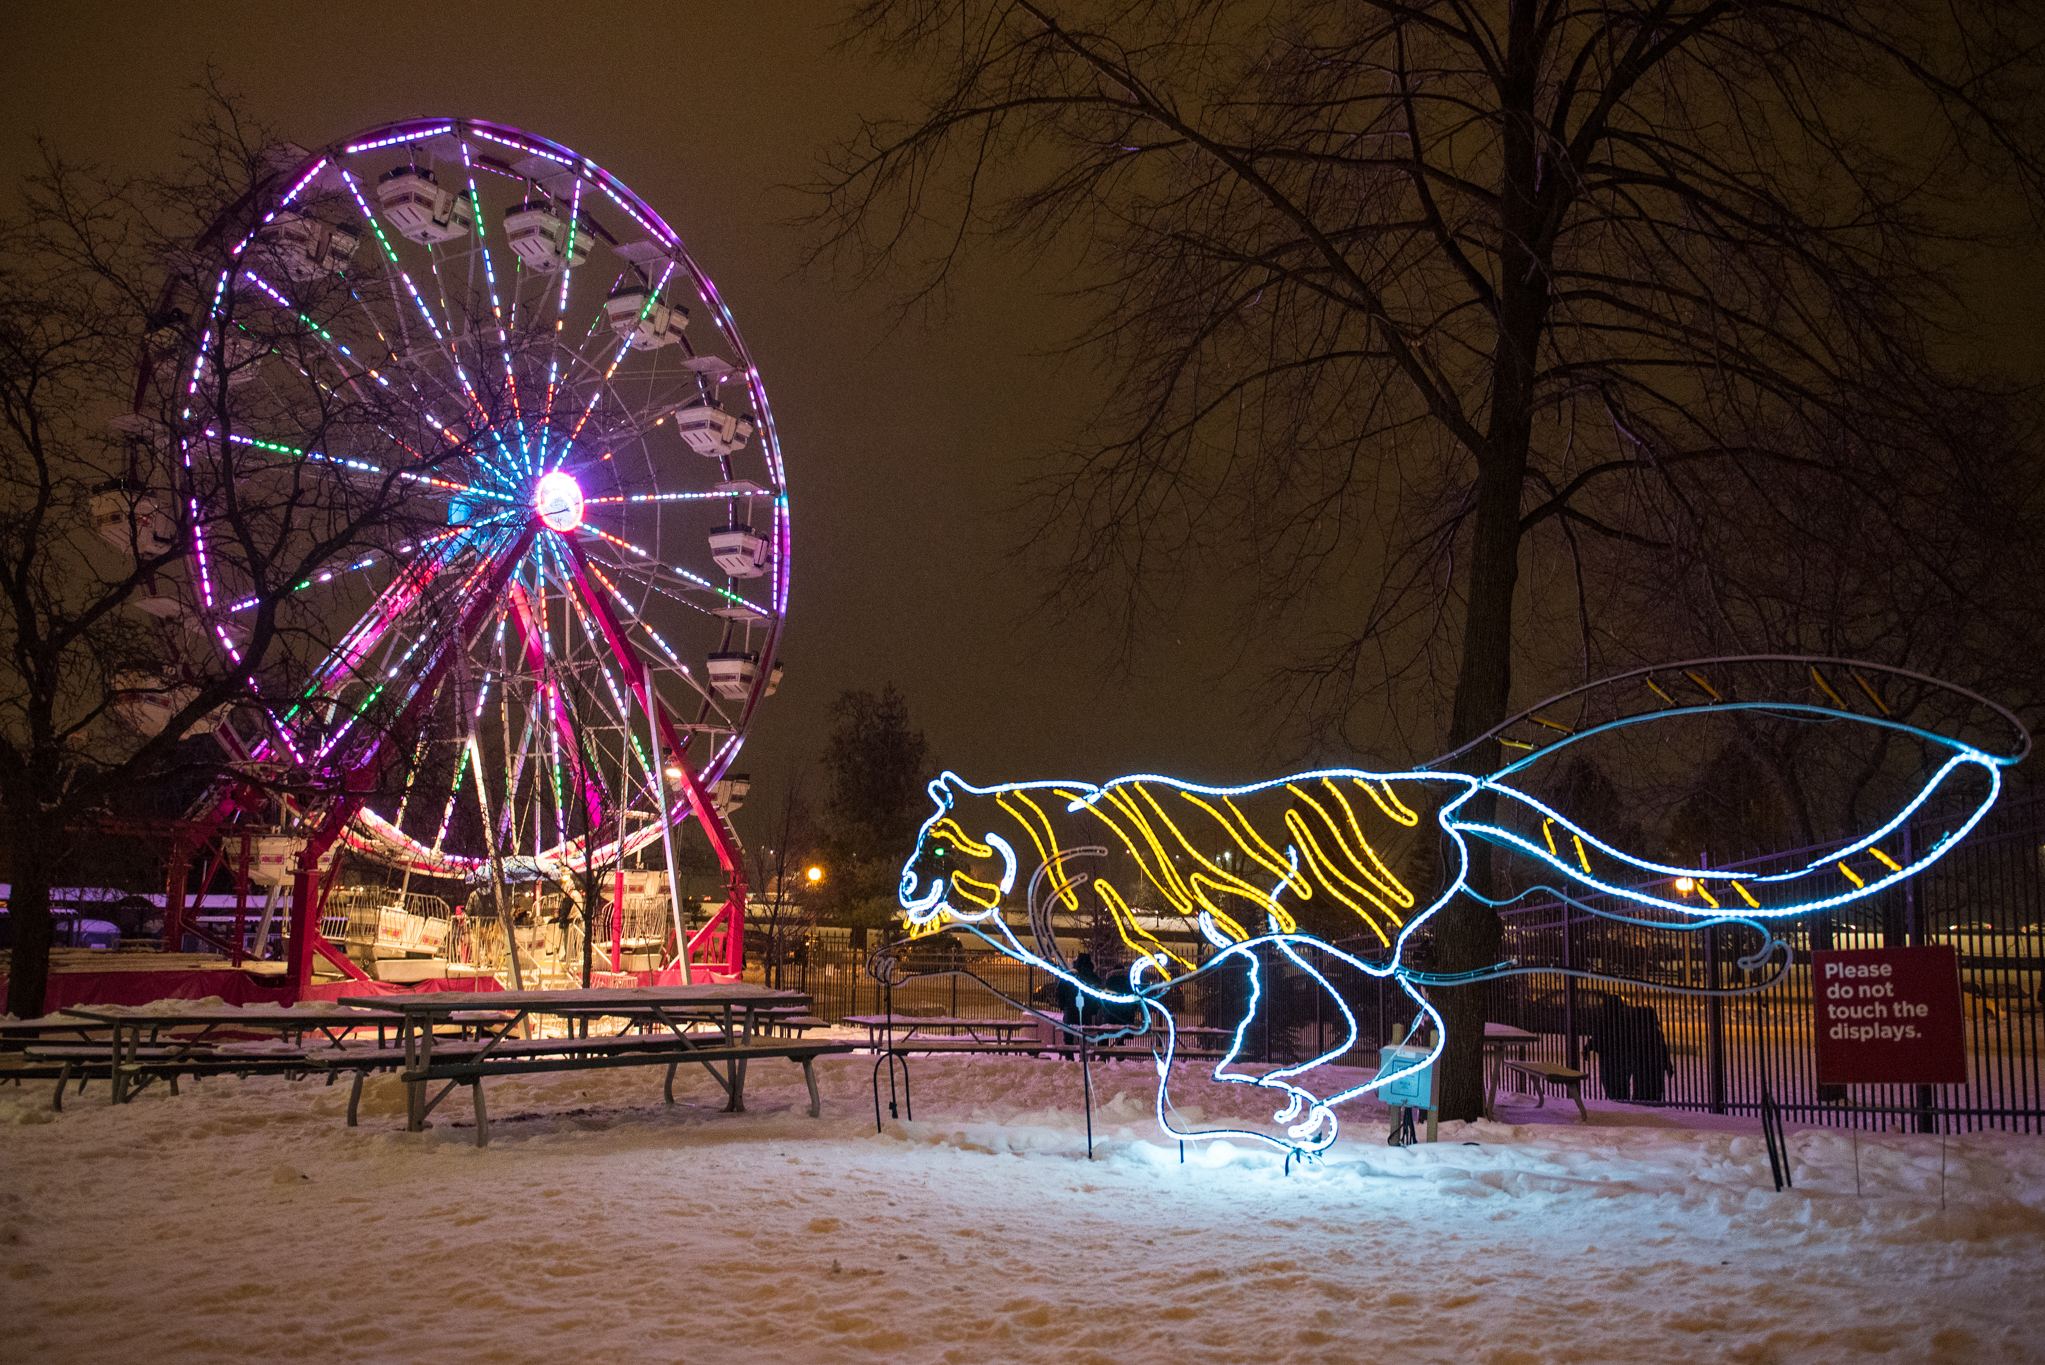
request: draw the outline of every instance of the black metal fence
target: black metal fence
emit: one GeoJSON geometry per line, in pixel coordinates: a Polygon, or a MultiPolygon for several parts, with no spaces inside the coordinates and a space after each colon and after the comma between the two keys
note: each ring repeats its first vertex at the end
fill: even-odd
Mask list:
{"type": "MultiPolygon", "coordinates": [[[[1022,1012],[1008,1001],[1030,1001],[1046,988],[1046,975],[998,953],[972,950],[966,941],[947,934],[916,945],[902,960],[901,967],[915,978],[893,988],[893,1010],[899,1014],[979,1018],[1016,1018],[1022,1012]]],[[[885,1005],[880,986],[867,971],[869,949],[854,949],[845,930],[818,929],[782,969],[779,985],[811,994],[814,1014],[836,1024],[848,1017],[880,1013],[885,1005]]]]}
{"type": "MultiPolygon", "coordinates": [[[[1764,981],[1779,969],[1780,956],[1754,975],[1738,966],[1762,941],[1738,925],[1701,929],[1624,924],[1559,903],[1536,903],[1505,912],[1506,953],[1524,965],[1551,969],[1485,983],[1486,1017],[1537,1034],[1526,1055],[1585,1069],[1593,1089],[1629,1103],[1722,1113],[1759,1113],[1764,1086],[1791,1121],[1873,1129],[2045,1131],[2045,796],[2003,802],[1968,838],[1924,873],[1877,897],[1776,930],[1796,951],[1796,963],[1781,980],[1749,995],[1710,994],[1764,981]],[[1950,943],[1959,959],[1970,1081],[1961,1087],[1819,1086],[1816,1076],[1809,950],[1950,943]],[[1626,984],[1578,980],[1564,970],[1621,978],[1626,984]]],[[[1359,1025],[1359,1064],[1374,1065],[1374,1049],[1416,1012],[1402,989],[1322,953],[1308,956],[1342,998],[1339,1004],[1295,966],[1269,953],[1246,1044],[1251,1058],[1294,1061],[1335,1047],[1347,1031],[1344,1004],[1359,1025]]],[[[817,1014],[833,1021],[882,1009],[878,988],[842,931],[821,931],[783,971],[782,983],[812,993],[817,1014]]],[[[1044,974],[946,935],[919,944],[903,964],[913,973],[967,969],[1013,1000],[1049,1000],[1044,974]]],[[[1014,1006],[966,977],[938,976],[894,988],[897,1013],[1014,1018],[1014,1006]]],[[[1183,1022],[1232,1027],[1250,1006],[1249,973],[1225,970],[1207,975],[1168,1002],[1183,1022]]],[[[1909,830],[1913,842],[1939,838],[1946,824],[1927,816],[1909,830]]],[[[1337,945],[1365,959],[1383,958],[1376,940],[1337,945]]],[[[1788,853],[1731,866],[1781,865],[1788,853]]],[[[1608,907],[1641,919],[1637,906],[1608,907]]]]}
{"type": "MultiPolygon", "coordinates": [[[[2006,802],[1929,870],[1877,897],[1776,929],[1796,951],[1796,962],[1782,979],[1750,994],[1711,994],[1767,981],[1780,968],[1780,956],[1751,975],[1738,965],[1763,942],[1753,931],[1735,926],[1695,929],[1621,924],[1561,903],[1537,903],[1505,912],[1505,952],[1523,965],[1557,968],[1485,983],[1486,1018],[1540,1035],[1526,1055],[1586,1070],[1607,1097],[1637,1104],[1722,1113],[1759,1113],[1764,1086],[1791,1121],[1848,1127],[1959,1131],[1990,1127],[2030,1133],[2045,1131],[2045,797],[2006,802]],[[1960,968],[1969,1081],[1957,1086],[1819,1086],[1816,1075],[1810,949],[1951,944],[1960,968]],[[1630,985],[1575,979],[1565,969],[1618,977],[1630,985]]],[[[1282,967],[1251,1040],[1266,1043],[1275,1059],[1303,1056],[1316,1037],[1331,1039],[1325,996],[1300,973],[1282,967]]],[[[1415,1011],[1401,991],[1369,978],[1346,984],[1330,973],[1363,1024],[1367,1047],[1415,1011]]],[[[1937,839],[1949,825],[1926,817],[1908,831],[1913,843],[1937,839]]],[[[1790,853],[1730,866],[1782,865],[1790,853]]],[[[1793,852],[1801,861],[1828,851],[1823,847],[1793,852]]],[[[1644,919],[1637,906],[1603,907],[1644,919]]]]}

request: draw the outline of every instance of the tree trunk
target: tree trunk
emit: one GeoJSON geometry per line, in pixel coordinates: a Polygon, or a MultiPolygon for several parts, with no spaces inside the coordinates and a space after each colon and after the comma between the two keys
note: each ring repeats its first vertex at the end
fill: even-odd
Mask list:
{"type": "Polygon", "coordinates": [[[12,933],[12,950],[7,992],[6,1012],[24,1020],[45,1014],[54,930],[49,894],[55,868],[52,843],[42,831],[18,825],[15,831],[14,877],[9,896],[8,915],[12,933]]]}
{"type": "MultiPolygon", "coordinates": [[[[1469,609],[1449,747],[1454,747],[1487,730],[1505,716],[1510,686],[1511,617],[1519,543],[1519,489],[1524,460],[1509,462],[1509,480],[1493,468],[1481,474],[1475,525],[1469,609]]],[[[1437,1103],[1443,1118],[1473,1120],[1483,1115],[1483,1038],[1485,987],[1432,988],[1428,994],[1446,1024],[1446,1045],[1437,1074],[1437,1103]]],[[[1436,916],[1431,970],[1442,972],[1467,972],[1489,966],[1499,960],[1503,929],[1492,906],[1466,893],[1457,895],[1436,916]]],[[[1469,839],[1466,890],[1495,898],[1491,845],[1469,839]]],[[[1498,747],[1495,743],[1475,748],[1460,764],[1464,771],[1481,775],[1497,767],[1498,747]]],[[[1488,820],[1496,805],[1489,793],[1480,793],[1460,809],[1467,816],[1488,820]]]]}
{"type": "Polygon", "coordinates": [[[593,937],[595,930],[595,895],[594,878],[590,878],[591,884],[585,897],[582,914],[583,926],[581,961],[581,987],[586,990],[590,988],[593,968],[593,937]]]}
{"type": "MultiPolygon", "coordinates": [[[[1505,719],[1510,698],[1514,606],[1521,539],[1521,499],[1531,445],[1537,355],[1549,305],[1549,264],[1538,255],[1542,231],[1537,150],[1533,137],[1540,49],[1532,0],[1514,0],[1508,10],[1508,44],[1500,94],[1505,117],[1499,211],[1503,230],[1488,425],[1483,448],[1477,451],[1478,478],[1462,653],[1448,747],[1462,745],[1505,719]]],[[[1484,986],[1434,988],[1429,994],[1447,1025],[1446,1046],[1437,1075],[1437,1102],[1443,1118],[1473,1120],[1483,1115],[1484,986]]],[[[1454,973],[1486,968],[1499,960],[1503,929],[1493,907],[1467,893],[1454,898],[1436,917],[1433,970],[1454,973]]],[[[1491,846],[1470,840],[1466,891],[1496,899],[1491,846]]],[[[1499,747],[1495,742],[1474,748],[1459,764],[1464,772],[1487,775],[1498,767],[1499,747]]],[[[1496,800],[1482,792],[1460,809],[1471,818],[1490,819],[1496,800]]]]}

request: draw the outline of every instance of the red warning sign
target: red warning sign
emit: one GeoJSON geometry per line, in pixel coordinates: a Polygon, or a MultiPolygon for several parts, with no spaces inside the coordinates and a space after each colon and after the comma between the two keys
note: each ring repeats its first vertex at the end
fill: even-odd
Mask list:
{"type": "Polygon", "coordinates": [[[1951,946],[1814,951],[1813,955],[1813,998],[1819,1084],[1964,1084],[1967,1078],[1957,956],[1951,946]]]}

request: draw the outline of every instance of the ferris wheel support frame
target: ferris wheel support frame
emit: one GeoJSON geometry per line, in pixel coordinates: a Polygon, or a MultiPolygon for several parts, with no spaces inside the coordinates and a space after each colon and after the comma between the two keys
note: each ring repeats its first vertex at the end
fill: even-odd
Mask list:
{"type": "MultiPolygon", "coordinates": [[[[688,981],[696,952],[722,946],[721,965],[706,961],[701,965],[737,977],[744,966],[744,913],[748,887],[741,856],[688,758],[683,740],[643,661],[635,660],[608,603],[591,588],[586,553],[576,532],[562,533],[583,603],[602,628],[606,643],[648,717],[658,754],[655,777],[661,799],[670,898],[676,913],[678,965],[688,981]],[[672,764],[688,812],[698,819],[726,877],[727,898],[722,908],[694,933],[684,936],[679,916],[679,885],[671,835],[673,812],[666,800],[666,767],[672,764]]],[[[385,760],[391,735],[405,733],[422,708],[430,706],[446,673],[487,626],[512,573],[543,526],[536,513],[522,534],[500,554],[476,603],[423,676],[402,714],[343,775],[341,793],[300,855],[294,881],[291,948],[286,975],[297,991],[310,985],[313,955],[323,956],[360,980],[370,978],[318,932],[319,912],[326,888],[314,875],[319,863],[360,811],[378,768],[385,760]]],[[[574,765],[585,801],[595,799],[579,761],[574,765]]],[[[524,621],[518,621],[520,635],[527,635],[524,621]]]]}
{"type": "Polygon", "coordinates": [[[609,603],[593,589],[587,555],[578,531],[563,534],[577,587],[603,632],[607,644],[649,718],[650,729],[658,732],[657,745],[667,759],[657,759],[654,777],[661,800],[671,910],[676,919],[677,955],[685,983],[693,979],[691,963],[697,948],[711,946],[717,931],[723,930],[724,973],[742,975],[744,962],[744,912],[748,887],[742,860],[722,818],[703,789],[700,779],[685,755],[687,745],[681,741],[645,663],[634,658],[609,603]],[[692,935],[684,939],[680,917],[679,886],[671,836],[673,821],[666,804],[665,762],[673,762],[690,809],[702,827],[726,877],[727,897],[725,905],[692,935]]]}
{"type": "Polygon", "coordinates": [[[463,621],[429,666],[397,720],[377,735],[366,754],[343,772],[338,794],[317,831],[308,838],[293,875],[292,937],[287,964],[287,978],[295,994],[310,986],[314,952],[343,964],[349,974],[366,976],[318,932],[318,923],[325,887],[314,895],[317,866],[365,803],[374,773],[382,764],[393,734],[404,733],[437,694],[442,679],[486,624],[497,605],[496,599],[538,532],[539,524],[535,516],[491,568],[487,586],[477,597],[463,621]]]}

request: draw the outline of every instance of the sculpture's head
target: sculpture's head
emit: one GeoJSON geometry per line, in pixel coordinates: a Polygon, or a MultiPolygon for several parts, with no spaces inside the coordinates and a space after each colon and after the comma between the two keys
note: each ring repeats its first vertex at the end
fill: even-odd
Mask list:
{"type": "Polygon", "coordinates": [[[933,932],[950,924],[979,922],[991,918],[1017,883],[1019,856],[1014,844],[998,827],[1010,822],[988,790],[973,787],[949,771],[927,786],[933,807],[899,876],[898,897],[911,933],[933,932]]]}

